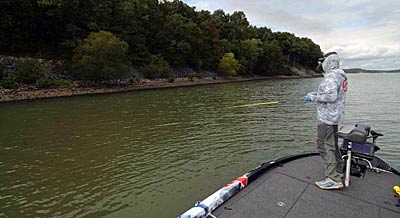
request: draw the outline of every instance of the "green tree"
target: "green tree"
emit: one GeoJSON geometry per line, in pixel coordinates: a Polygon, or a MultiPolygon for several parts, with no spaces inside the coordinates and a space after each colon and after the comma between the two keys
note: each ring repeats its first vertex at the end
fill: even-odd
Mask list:
{"type": "Polygon", "coordinates": [[[25,84],[31,84],[35,83],[38,79],[44,76],[43,68],[41,67],[40,63],[36,60],[26,59],[28,60],[20,60],[16,62],[16,78],[18,82],[25,84]]]}
{"type": "Polygon", "coordinates": [[[168,15],[179,14],[186,18],[190,19],[192,20],[196,18],[196,14],[195,9],[194,7],[191,7],[182,1],[180,0],[175,0],[171,1],[163,1],[160,5],[160,6],[162,9],[162,11],[168,15]]]}
{"type": "Polygon", "coordinates": [[[157,55],[151,55],[150,60],[150,62],[145,66],[141,68],[141,72],[145,77],[150,79],[159,78],[167,78],[172,76],[172,69],[168,63],[168,62],[164,60],[162,56],[159,54],[157,55]]]}
{"type": "Polygon", "coordinates": [[[226,53],[221,60],[219,65],[218,68],[220,72],[224,74],[233,76],[237,75],[241,65],[239,63],[235,58],[234,54],[232,53],[226,53]]]}
{"type": "Polygon", "coordinates": [[[287,32],[276,32],[278,33],[274,33],[274,39],[278,41],[285,57],[287,62],[290,62],[292,59],[292,52],[291,54],[292,49],[291,49],[294,43],[294,37],[296,37],[292,34],[287,32]]]}
{"type": "Polygon", "coordinates": [[[30,33],[35,31],[32,27],[35,25],[35,19],[34,8],[31,1],[19,0],[0,0],[0,49],[2,52],[6,52],[25,51],[28,44],[34,45],[36,44],[27,42],[36,42],[29,37],[34,34],[30,33]]]}
{"type": "Polygon", "coordinates": [[[257,74],[266,76],[271,75],[281,74],[281,70],[283,70],[283,66],[285,65],[285,59],[278,41],[272,40],[274,41],[265,41],[262,46],[262,52],[258,60],[257,69],[257,74]]]}
{"type": "Polygon", "coordinates": [[[110,15],[111,23],[107,30],[109,30],[117,35],[129,44],[129,57],[135,67],[140,67],[148,63],[148,61],[151,57],[151,53],[160,53],[156,50],[158,49],[157,38],[161,28],[162,22],[160,18],[160,7],[157,0],[122,0],[120,1],[115,1],[115,6],[110,15]]]}
{"type": "Polygon", "coordinates": [[[239,27],[248,27],[250,25],[248,21],[244,12],[242,11],[235,11],[230,17],[230,21],[234,24],[239,27]]]}
{"type": "Polygon", "coordinates": [[[224,52],[221,40],[221,32],[223,24],[220,19],[212,15],[206,11],[202,11],[198,13],[197,21],[200,29],[200,34],[197,36],[199,40],[199,45],[196,49],[196,51],[203,64],[202,67],[206,69],[216,70],[218,64],[224,53],[224,52]]]}
{"type": "Polygon", "coordinates": [[[229,15],[225,13],[222,9],[219,9],[213,12],[213,16],[219,19],[224,23],[228,22],[229,20],[229,15]]]}
{"type": "Polygon", "coordinates": [[[2,79],[5,75],[4,68],[1,64],[0,67],[0,80],[2,80],[2,79]]]}
{"type": "Polygon", "coordinates": [[[264,42],[265,41],[271,41],[273,39],[273,35],[272,30],[266,27],[263,27],[255,29],[257,30],[257,38],[264,42]]]}
{"type": "Polygon", "coordinates": [[[244,40],[240,42],[240,46],[238,51],[237,52],[238,59],[240,64],[241,64],[241,73],[244,74],[254,74],[256,69],[259,56],[262,54],[262,50],[261,46],[262,44],[261,40],[257,39],[247,39],[249,40],[244,40]]]}
{"type": "Polygon", "coordinates": [[[87,80],[96,81],[116,79],[124,78],[130,72],[129,62],[127,58],[128,44],[114,36],[111,32],[101,31],[96,33],[90,33],[88,37],[82,41],[82,43],[74,50],[74,54],[72,61],[73,76],[80,79],[87,80]]]}
{"type": "Polygon", "coordinates": [[[249,25],[249,23],[243,11],[237,11],[230,15],[228,14],[224,16],[229,20],[224,23],[224,24],[222,37],[231,41],[236,40],[243,40],[248,39],[248,35],[247,32],[249,25]]]}
{"type": "Polygon", "coordinates": [[[165,18],[160,34],[156,37],[159,44],[158,49],[154,52],[161,53],[166,60],[170,63],[172,67],[193,67],[197,61],[198,57],[198,54],[194,47],[200,47],[197,45],[198,41],[196,37],[200,31],[197,25],[189,18],[184,17],[180,14],[175,14],[169,15],[165,18]]]}
{"type": "Polygon", "coordinates": [[[3,87],[1,88],[10,89],[14,89],[18,88],[17,80],[15,76],[11,75],[8,75],[6,76],[2,79],[0,81],[0,88],[3,87]]]}

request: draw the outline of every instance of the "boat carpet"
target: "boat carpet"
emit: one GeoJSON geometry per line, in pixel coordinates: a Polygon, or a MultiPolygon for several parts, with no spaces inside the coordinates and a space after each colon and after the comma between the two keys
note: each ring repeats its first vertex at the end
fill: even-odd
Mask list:
{"type": "Polygon", "coordinates": [[[251,184],[214,211],[213,215],[219,218],[260,218],[264,217],[273,218],[354,218],[400,218],[400,207],[396,206],[399,202],[393,190],[393,185],[400,185],[400,176],[386,173],[377,173],[367,170],[365,177],[351,177],[350,186],[351,187],[339,190],[321,190],[314,185],[315,181],[323,180],[324,175],[322,158],[318,156],[312,156],[292,161],[276,168],[261,176],[251,184]]]}

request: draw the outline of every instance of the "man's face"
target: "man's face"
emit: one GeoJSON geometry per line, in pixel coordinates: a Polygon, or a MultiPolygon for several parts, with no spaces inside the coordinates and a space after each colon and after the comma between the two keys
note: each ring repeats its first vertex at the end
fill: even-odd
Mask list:
{"type": "Polygon", "coordinates": [[[318,65],[316,69],[317,72],[322,73],[323,73],[323,71],[322,64],[325,59],[326,58],[321,58],[319,59],[318,60],[318,65]]]}

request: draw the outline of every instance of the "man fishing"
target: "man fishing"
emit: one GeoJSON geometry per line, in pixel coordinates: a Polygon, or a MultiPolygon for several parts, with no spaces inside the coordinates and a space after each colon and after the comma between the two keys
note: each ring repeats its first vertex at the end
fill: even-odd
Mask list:
{"type": "Polygon", "coordinates": [[[335,135],[338,130],[338,125],[343,123],[346,97],[346,93],[348,90],[348,80],[345,72],[341,69],[339,69],[339,55],[335,52],[331,52],[326,54],[319,60],[319,64],[323,71],[324,78],[318,88],[317,92],[310,92],[303,98],[307,102],[317,102],[318,116],[319,121],[317,133],[317,148],[321,156],[324,160],[325,179],[315,183],[319,188],[328,190],[333,189],[339,189],[343,188],[342,178],[343,176],[343,162],[338,144],[338,140],[335,135]]]}

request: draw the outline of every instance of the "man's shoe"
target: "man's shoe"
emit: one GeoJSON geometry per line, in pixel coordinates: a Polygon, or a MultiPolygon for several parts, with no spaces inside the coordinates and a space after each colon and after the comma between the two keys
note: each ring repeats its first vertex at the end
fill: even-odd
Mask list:
{"type": "Polygon", "coordinates": [[[342,189],[344,187],[342,182],[337,182],[329,178],[327,178],[323,180],[318,182],[315,182],[316,186],[321,189],[327,190],[342,189]]]}
{"type": "Polygon", "coordinates": [[[327,182],[327,179],[329,178],[326,178],[320,181],[315,182],[315,185],[319,187],[326,182],[327,182]]]}

